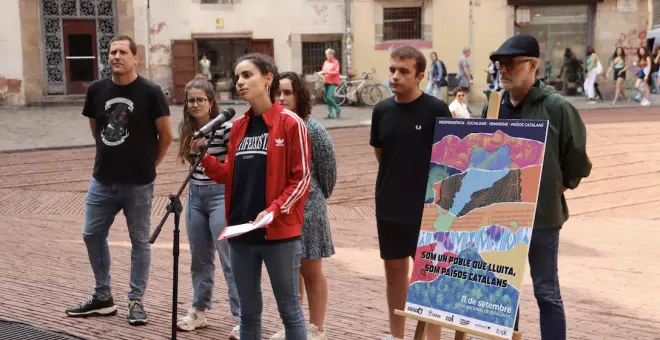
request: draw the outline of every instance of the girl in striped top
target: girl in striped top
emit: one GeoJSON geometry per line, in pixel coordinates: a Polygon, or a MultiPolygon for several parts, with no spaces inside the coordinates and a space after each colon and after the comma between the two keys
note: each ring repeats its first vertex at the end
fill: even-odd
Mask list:
{"type": "MultiPolygon", "coordinates": [[[[226,225],[225,208],[225,186],[214,182],[205,175],[202,168],[198,167],[194,172],[190,182],[188,199],[186,203],[186,227],[191,255],[191,271],[194,291],[192,305],[187,314],[177,322],[178,330],[189,331],[208,326],[205,315],[207,310],[212,308],[212,299],[215,269],[214,260],[216,251],[218,252],[224,276],[227,283],[231,313],[236,317],[240,316],[239,300],[229,259],[229,248],[227,240],[218,241],[219,236],[226,225]]],[[[184,118],[179,126],[180,142],[178,160],[184,163],[194,164],[196,155],[191,149],[194,133],[219,114],[219,110],[215,100],[215,94],[211,84],[200,74],[187,84],[185,91],[184,118]]],[[[226,157],[229,138],[232,122],[226,122],[216,133],[213,139],[209,140],[210,134],[206,136],[210,154],[222,160],[226,157]]],[[[230,333],[229,339],[238,340],[240,328],[236,325],[230,333]]]]}

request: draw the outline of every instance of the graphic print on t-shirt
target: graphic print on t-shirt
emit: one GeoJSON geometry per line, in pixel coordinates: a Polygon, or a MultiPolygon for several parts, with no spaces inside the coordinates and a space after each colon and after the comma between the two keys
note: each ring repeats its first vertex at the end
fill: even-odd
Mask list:
{"type": "Polygon", "coordinates": [[[116,146],[122,144],[129,135],[127,126],[128,122],[129,114],[133,112],[134,108],[134,104],[131,100],[121,97],[117,97],[106,102],[105,107],[105,113],[108,119],[108,124],[101,130],[101,136],[103,143],[109,146],[116,146]]]}
{"type": "Polygon", "coordinates": [[[255,154],[267,155],[267,147],[268,133],[266,132],[259,136],[249,137],[244,137],[236,151],[236,156],[241,156],[245,160],[253,158],[255,154]]]}

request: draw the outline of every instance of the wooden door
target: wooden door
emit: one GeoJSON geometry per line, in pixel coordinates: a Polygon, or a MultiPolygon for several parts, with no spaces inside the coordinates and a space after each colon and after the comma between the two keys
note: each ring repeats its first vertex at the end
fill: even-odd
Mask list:
{"type": "Polygon", "coordinates": [[[94,20],[63,20],[63,33],[65,62],[66,82],[66,94],[85,94],[90,83],[98,78],[98,59],[96,39],[96,26],[94,20]]]}
{"type": "Polygon", "coordinates": [[[274,59],[274,44],[273,39],[251,39],[248,43],[248,53],[259,53],[267,55],[274,59]]]}
{"type": "Polygon", "coordinates": [[[175,103],[179,104],[184,102],[185,98],[185,87],[188,82],[194,78],[197,68],[197,45],[195,40],[172,40],[171,45],[171,56],[173,87],[173,98],[175,103]]]}

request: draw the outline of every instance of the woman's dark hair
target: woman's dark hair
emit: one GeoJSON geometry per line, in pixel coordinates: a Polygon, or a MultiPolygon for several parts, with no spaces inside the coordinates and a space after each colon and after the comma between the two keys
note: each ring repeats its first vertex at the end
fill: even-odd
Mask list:
{"type": "MultiPolygon", "coordinates": [[[[257,53],[250,53],[239,58],[236,64],[244,61],[248,61],[257,67],[262,75],[266,76],[265,75],[269,73],[273,73],[273,81],[270,85],[270,90],[269,95],[271,100],[274,104],[277,91],[279,87],[279,75],[277,67],[271,57],[263,54],[257,53]]],[[[237,81],[238,75],[235,75],[235,82],[237,81]]]]}
{"type": "Polygon", "coordinates": [[[566,48],[565,50],[564,57],[567,58],[571,58],[573,55],[573,53],[571,49],[570,48],[566,48]]]}
{"type": "Polygon", "coordinates": [[[284,72],[279,75],[280,80],[284,79],[288,79],[291,81],[293,93],[296,98],[296,114],[304,119],[310,115],[312,110],[311,101],[311,97],[309,91],[306,86],[306,83],[303,77],[294,72],[284,72]]]}
{"type": "Polygon", "coordinates": [[[625,50],[623,47],[619,46],[617,47],[616,47],[614,52],[612,56],[612,60],[614,60],[617,56],[618,49],[619,50],[621,50],[621,56],[625,61],[626,57],[625,50]]]}
{"type": "Polygon", "coordinates": [[[219,115],[219,109],[215,100],[215,92],[211,83],[202,75],[198,74],[192,80],[188,82],[185,88],[185,97],[183,111],[183,116],[184,118],[179,125],[179,134],[180,138],[179,145],[179,150],[177,160],[184,164],[186,160],[191,163],[190,146],[194,134],[196,130],[196,120],[189,114],[187,104],[187,96],[190,89],[198,89],[204,91],[211,107],[210,110],[210,118],[213,119],[219,115]]]}
{"type": "Polygon", "coordinates": [[[435,55],[437,59],[438,57],[438,56],[436,52],[434,51],[430,53],[430,57],[431,56],[435,55]]]}
{"type": "Polygon", "coordinates": [[[595,53],[596,53],[594,49],[592,48],[594,47],[588,47],[587,50],[587,54],[585,55],[590,56],[595,53]]]}
{"type": "Polygon", "coordinates": [[[640,59],[650,57],[650,55],[647,47],[645,46],[644,46],[637,49],[637,55],[638,59],[640,59]],[[641,56],[640,51],[640,50],[644,50],[645,54],[644,53],[644,57],[641,56]]]}
{"type": "Polygon", "coordinates": [[[455,98],[458,94],[459,93],[464,93],[466,92],[465,89],[459,86],[460,87],[456,87],[453,91],[453,95],[455,98]]]}

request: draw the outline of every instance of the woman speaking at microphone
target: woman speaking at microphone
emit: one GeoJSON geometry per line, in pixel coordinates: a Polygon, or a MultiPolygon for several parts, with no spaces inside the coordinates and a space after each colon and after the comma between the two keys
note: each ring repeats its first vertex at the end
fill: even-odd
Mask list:
{"type": "MultiPolygon", "coordinates": [[[[299,285],[300,263],[302,255],[301,230],[306,199],[309,192],[310,180],[310,141],[304,121],[295,114],[283,108],[274,100],[279,84],[277,68],[270,57],[260,54],[249,54],[240,58],[235,70],[235,84],[240,96],[251,106],[244,116],[234,121],[228,147],[228,153],[224,163],[207,153],[201,162],[207,176],[216,182],[225,184],[227,217],[230,226],[259,220],[271,213],[274,220],[269,225],[229,239],[230,259],[240,301],[240,340],[261,340],[261,325],[262,303],[261,284],[262,262],[266,265],[275,297],[288,340],[306,340],[307,333],[303,311],[299,301],[299,285]]],[[[197,152],[205,140],[201,140],[193,145],[193,151],[197,152]]]]}
{"type": "MultiPolygon", "coordinates": [[[[225,186],[214,182],[205,175],[199,166],[193,173],[190,182],[189,197],[186,203],[186,227],[191,255],[191,272],[193,284],[193,296],[192,307],[185,316],[179,319],[177,326],[179,330],[188,331],[209,326],[205,314],[212,306],[215,267],[214,263],[216,248],[219,255],[220,261],[228,289],[230,310],[235,317],[240,316],[239,301],[229,259],[229,246],[227,240],[218,241],[219,236],[226,225],[225,206],[225,186]]],[[[194,164],[197,153],[191,150],[194,133],[220,114],[212,86],[201,74],[186,85],[183,118],[179,126],[180,142],[177,160],[194,164]]],[[[229,139],[232,122],[225,122],[216,132],[214,138],[208,141],[208,153],[223,161],[227,153],[227,143],[229,139]]],[[[239,327],[235,326],[228,339],[239,340],[239,327]]],[[[202,140],[206,140],[211,137],[209,132],[202,140]]]]}

